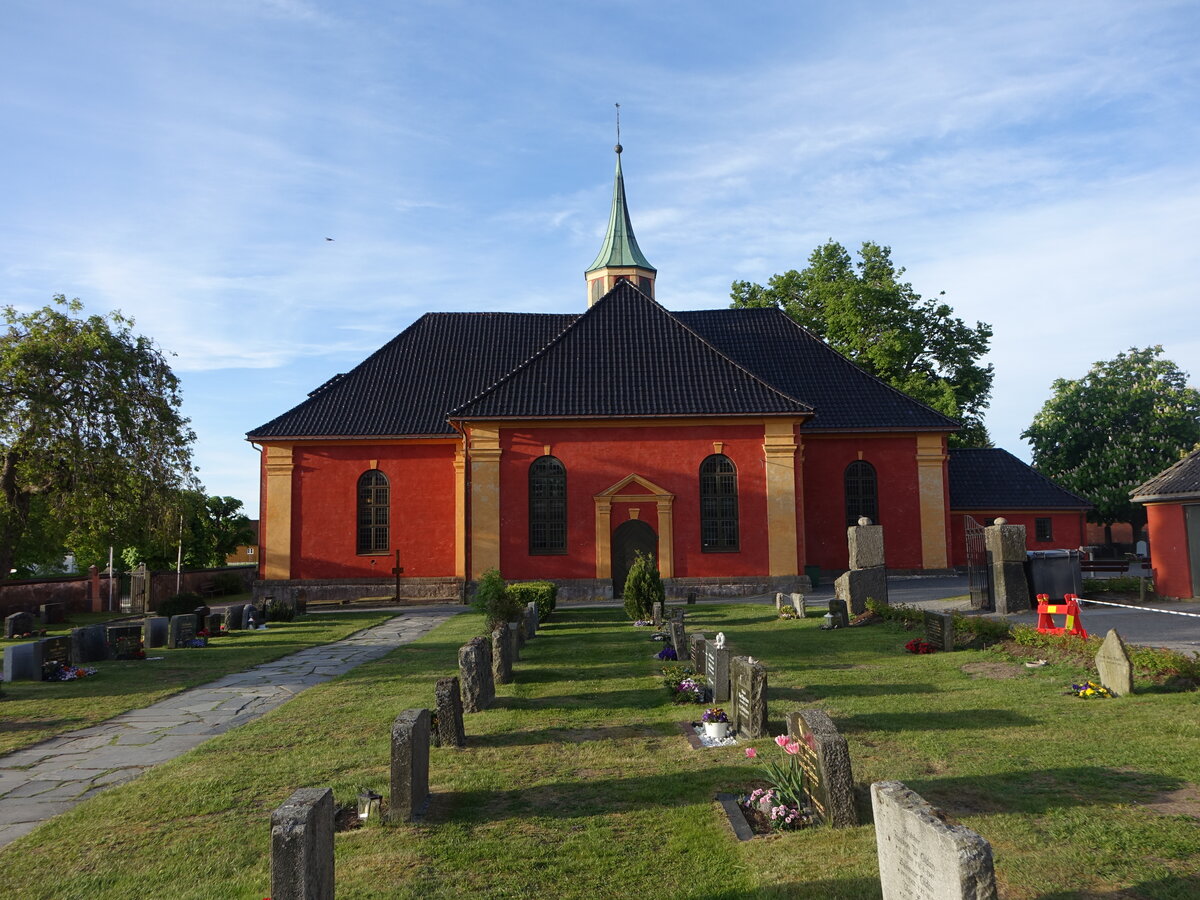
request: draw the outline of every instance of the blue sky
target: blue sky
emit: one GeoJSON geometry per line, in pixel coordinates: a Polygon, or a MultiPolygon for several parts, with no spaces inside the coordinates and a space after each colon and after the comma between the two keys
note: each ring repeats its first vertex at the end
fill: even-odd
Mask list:
{"type": "Polygon", "coordinates": [[[658,299],[671,310],[726,306],[731,283],[797,267],[823,241],[887,243],[919,293],[945,295],[962,318],[992,323],[996,378],[988,425],[998,445],[1029,458],[1020,434],[1049,395],[1051,383],[1132,346],[1157,345],[1200,382],[1200,249],[1200,6],[1187,2],[829,2],[748,4],[744,11],[716,3],[322,2],[311,0],[177,0],[158,2],[8,0],[0,36],[1,302],[36,308],[58,292],[83,299],[89,312],[120,308],[171,354],[195,429],[200,476],[211,493],[236,495],[257,512],[257,458],[243,434],[292,406],[331,375],[348,369],[427,310],[574,311],[586,307],[583,272],[599,248],[611,197],[613,102],[620,102],[628,199],[640,246],[658,270],[658,299]]]}

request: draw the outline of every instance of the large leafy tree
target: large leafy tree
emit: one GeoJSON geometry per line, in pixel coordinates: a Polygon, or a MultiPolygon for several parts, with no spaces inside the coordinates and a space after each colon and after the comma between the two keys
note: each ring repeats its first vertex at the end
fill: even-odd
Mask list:
{"type": "Polygon", "coordinates": [[[144,540],[149,531],[168,525],[167,513],[180,489],[195,486],[189,451],[194,435],[180,411],[179,383],[162,353],[150,339],[133,333],[133,322],[117,313],[81,317],[82,303],[58,295],[54,304],[24,314],[11,306],[3,308],[5,330],[0,335],[0,573],[7,577],[32,535],[59,542],[52,552],[73,549],[82,565],[105,558],[109,544],[120,546],[144,540]]]}
{"type": "Polygon", "coordinates": [[[121,559],[130,567],[142,562],[152,569],[175,568],[181,550],[184,567],[200,568],[225,566],[227,557],[239,546],[253,543],[254,532],[249,519],[242,511],[243,502],[233,497],[207,496],[200,490],[179,491],[162,509],[162,521],[140,540],[124,549],[121,559]]]}
{"type": "Polygon", "coordinates": [[[894,265],[889,247],[865,241],[856,262],[842,245],[831,240],[813,251],[804,270],[773,275],[765,286],[745,281],[732,283],[733,307],[777,307],[861,367],[910,396],[963,423],[963,429],[951,439],[954,446],[991,446],[982,418],[990,396],[994,368],[978,362],[987,352],[992,334],[991,326],[978,321],[972,328],[953,315],[953,309],[940,299],[923,299],[909,283],[901,280],[905,270],[894,265]]]}
{"type": "Polygon", "coordinates": [[[1146,522],[1145,508],[1130,501],[1131,489],[1170,465],[1200,442],[1200,392],[1187,384],[1187,376],[1174,362],[1163,358],[1161,345],[1142,349],[1133,348],[1111,360],[1096,362],[1085,376],[1077,380],[1058,379],[1053,383],[1051,396],[1023,435],[1032,445],[1034,467],[1058,483],[1092,502],[1096,508],[1088,515],[1095,522],[1109,526],[1116,522],[1130,522],[1138,533],[1146,522]]]}

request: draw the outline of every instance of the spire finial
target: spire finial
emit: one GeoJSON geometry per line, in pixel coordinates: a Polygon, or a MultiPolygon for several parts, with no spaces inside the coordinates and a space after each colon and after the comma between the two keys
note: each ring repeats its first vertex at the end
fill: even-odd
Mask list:
{"type": "Polygon", "coordinates": [[[615,146],[615,152],[619,155],[622,151],[622,147],[620,141],[620,103],[615,103],[616,111],[616,126],[617,142],[615,146]]]}

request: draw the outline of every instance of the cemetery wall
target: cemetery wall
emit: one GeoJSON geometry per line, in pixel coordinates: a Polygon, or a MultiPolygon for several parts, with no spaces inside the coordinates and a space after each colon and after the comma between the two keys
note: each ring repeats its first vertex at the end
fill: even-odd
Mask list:
{"type": "Polygon", "coordinates": [[[967,566],[964,515],[970,515],[983,525],[989,519],[1005,517],[1010,525],[1023,525],[1026,529],[1026,546],[1027,550],[1075,549],[1086,544],[1086,515],[1078,510],[1062,511],[1017,510],[1009,511],[996,509],[982,510],[962,510],[954,508],[951,517],[951,544],[953,552],[951,562],[955,566],[967,566]],[[1037,541],[1036,519],[1040,518],[1050,518],[1053,539],[1049,541],[1037,541]]]}
{"type": "Polygon", "coordinates": [[[50,603],[61,603],[70,612],[83,612],[91,610],[91,597],[88,577],[84,575],[64,578],[28,580],[0,581],[0,619],[16,612],[30,612],[36,616],[40,605],[50,603]]]}

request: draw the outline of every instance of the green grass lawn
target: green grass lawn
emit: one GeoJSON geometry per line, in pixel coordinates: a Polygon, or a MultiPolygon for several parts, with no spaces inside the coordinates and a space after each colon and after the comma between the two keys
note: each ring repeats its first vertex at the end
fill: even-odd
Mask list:
{"type": "MultiPolygon", "coordinates": [[[[126,711],[144,707],[180,691],[312,646],[334,641],[395,616],[395,612],[363,613],[346,612],[302,617],[290,623],[270,623],[267,631],[237,631],[217,637],[204,649],[147,649],[147,656],[164,658],[135,661],[104,661],[86,664],[99,671],[96,676],[68,682],[42,682],[20,681],[4,684],[0,712],[0,754],[8,753],[63,733],[92,725],[126,711]]],[[[48,627],[61,633],[71,628],[106,621],[103,614],[74,614],[69,625],[48,627]]]]}
{"type": "MultiPolygon", "coordinates": [[[[736,843],[711,798],[719,790],[739,791],[759,774],[740,748],[692,751],[674,724],[700,710],[670,706],[658,682],[647,629],[633,629],[619,609],[560,609],[523,651],[515,684],[499,687],[496,707],[467,717],[468,749],[434,748],[431,759],[433,803],[421,825],[361,828],[337,836],[337,896],[347,898],[535,897],[874,898],[879,896],[873,828],[814,829],[736,843]]],[[[786,712],[807,707],[825,708],[848,739],[858,783],[897,778],[991,841],[1004,898],[1193,898],[1200,895],[1200,792],[1200,695],[1150,692],[1115,700],[1083,701],[1062,693],[1086,672],[1060,664],[1030,671],[993,650],[917,656],[901,652],[908,635],[890,624],[824,633],[817,619],[777,622],[771,606],[689,606],[689,631],[725,632],[734,649],[769,665],[771,731],[780,732],[786,712]]],[[[262,898],[269,895],[269,815],[297,787],[331,786],[339,802],[349,803],[364,786],[388,794],[388,739],[391,720],[404,708],[432,705],[434,680],[456,672],[456,648],[479,630],[477,616],[457,616],[412,645],[307,692],[258,721],[217,738],[121,788],[99,795],[0,851],[0,898],[262,898]]],[[[755,743],[761,757],[780,752],[766,737],[755,743]]]]}

